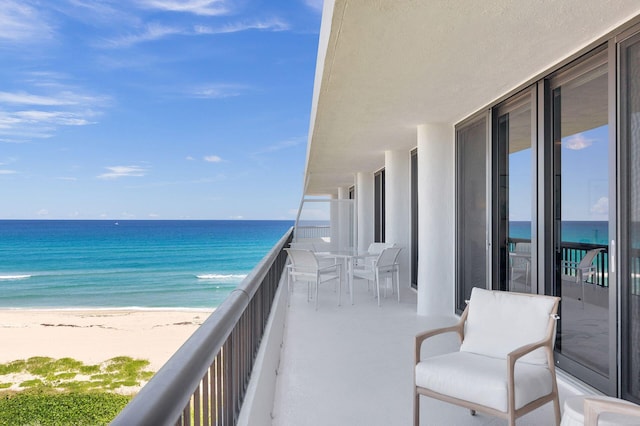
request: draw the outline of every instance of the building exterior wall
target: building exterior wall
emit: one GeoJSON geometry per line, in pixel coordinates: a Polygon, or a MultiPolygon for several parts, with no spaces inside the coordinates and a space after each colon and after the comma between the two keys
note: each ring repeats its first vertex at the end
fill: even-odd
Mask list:
{"type": "Polygon", "coordinates": [[[359,172],[356,176],[356,208],[358,217],[357,226],[358,244],[357,248],[360,250],[366,250],[370,244],[374,241],[374,180],[373,173],[359,172]]]}
{"type": "Polygon", "coordinates": [[[418,293],[417,314],[422,315],[450,315],[454,310],[455,281],[454,269],[455,241],[454,220],[455,216],[454,155],[454,127],[449,124],[425,124],[417,127],[418,162],[418,186],[419,190],[418,211],[419,252],[418,275],[418,293]]]}
{"type": "Polygon", "coordinates": [[[385,242],[394,243],[403,248],[399,255],[400,271],[400,283],[406,283],[410,282],[411,212],[410,185],[410,151],[385,151],[385,173],[386,215],[385,219],[386,235],[385,242]]]}

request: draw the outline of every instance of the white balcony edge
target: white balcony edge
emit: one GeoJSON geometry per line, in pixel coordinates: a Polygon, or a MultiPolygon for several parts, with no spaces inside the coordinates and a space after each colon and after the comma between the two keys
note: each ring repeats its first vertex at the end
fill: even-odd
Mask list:
{"type": "Polygon", "coordinates": [[[286,319],[287,307],[287,291],[286,274],[283,274],[273,302],[272,310],[268,320],[260,347],[257,354],[245,397],[237,422],[237,426],[255,426],[270,425],[272,417],[278,367],[280,362],[286,319]]]}

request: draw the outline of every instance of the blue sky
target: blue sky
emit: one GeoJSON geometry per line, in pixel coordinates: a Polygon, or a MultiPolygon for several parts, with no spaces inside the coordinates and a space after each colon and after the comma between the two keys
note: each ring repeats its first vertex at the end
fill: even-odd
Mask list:
{"type": "Polygon", "coordinates": [[[129,1],[111,0],[0,0],[0,218],[6,219],[293,219],[300,202],[322,0],[133,0],[129,1]]]}

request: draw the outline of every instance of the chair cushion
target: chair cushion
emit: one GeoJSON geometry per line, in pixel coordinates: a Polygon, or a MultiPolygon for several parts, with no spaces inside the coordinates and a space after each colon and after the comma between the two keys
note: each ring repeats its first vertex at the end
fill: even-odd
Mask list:
{"type": "MultiPolygon", "coordinates": [[[[415,380],[418,387],[425,388],[446,395],[492,408],[506,413],[508,407],[507,392],[507,367],[506,360],[465,352],[457,352],[424,359],[415,366],[415,380]]],[[[515,369],[515,406],[517,410],[530,402],[552,393],[552,378],[548,367],[521,362],[516,362],[515,369]]]]}
{"type": "MultiPolygon", "coordinates": [[[[504,358],[513,350],[525,345],[543,340],[546,335],[550,317],[556,299],[552,297],[500,291],[491,291],[478,288],[474,288],[472,292],[467,320],[465,326],[465,335],[460,351],[479,354],[497,358],[504,358]]],[[[536,364],[547,365],[547,360],[544,349],[539,349],[519,359],[522,361],[536,364]]]]}

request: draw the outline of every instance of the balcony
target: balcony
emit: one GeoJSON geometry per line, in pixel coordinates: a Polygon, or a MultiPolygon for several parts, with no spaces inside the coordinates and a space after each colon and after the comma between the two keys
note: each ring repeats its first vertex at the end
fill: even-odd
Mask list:
{"type": "MultiPolygon", "coordinates": [[[[454,324],[458,319],[454,317],[428,317],[416,315],[416,294],[404,284],[400,304],[390,295],[378,306],[365,281],[356,280],[354,290],[355,305],[350,305],[344,296],[342,306],[336,306],[337,297],[331,285],[320,290],[318,311],[306,301],[306,286],[295,287],[287,313],[284,340],[276,384],[272,417],[274,426],[299,425],[412,425],[412,386],[413,338],[419,331],[454,324]]],[[[468,410],[438,401],[421,397],[422,425],[499,425],[507,422],[480,413],[471,418],[468,410]]],[[[544,425],[553,422],[552,404],[548,404],[518,420],[518,425],[544,425]]],[[[457,349],[456,336],[441,336],[423,347],[423,354],[435,354],[457,349]]],[[[566,397],[585,392],[572,383],[569,377],[559,372],[559,385],[561,405],[566,397]]]]}
{"type": "MultiPolygon", "coordinates": [[[[401,287],[401,303],[390,293],[379,306],[364,280],[354,282],[354,305],[344,293],[341,306],[337,305],[338,295],[332,282],[320,289],[317,311],[314,303],[307,303],[307,286],[298,282],[289,296],[283,271],[286,257],[284,250],[293,235],[289,231],[239,287],[190,338],[114,421],[113,425],[236,425],[402,425],[412,423],[412,368],[414,335],[423,330],[452,324],[457,320],[455,316],[429,317],[416,315],[416,293],[405,283],[401,287]]],[[[480,414],[471,418],[468,410],[423,397],[421,401],[423,425],[466,425],[501,424],[500,420],[480,414]]],[[[423,354],[432,354],[455,350],[457,343],[454,336],[441,336],[423,346],[423,354]]],[[[518,420],[519,426],[547,424],[554,417],[549,404],[518,420]]],[[[561,403],[566,397],[590,391],[560,371],[559,383],[561,403]]]]}

